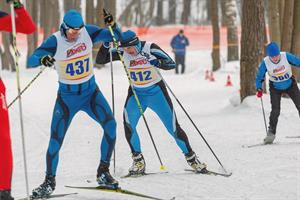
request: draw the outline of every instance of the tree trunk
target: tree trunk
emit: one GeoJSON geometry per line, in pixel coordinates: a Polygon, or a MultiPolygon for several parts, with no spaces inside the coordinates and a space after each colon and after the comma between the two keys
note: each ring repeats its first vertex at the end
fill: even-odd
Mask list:
{"type": "MultiPolygon", "coordinates": [[[[37,47],[38,39],[38,30],[36,30],[33,34],[27,35],[27,47],[28,45],[27,52],[27,59],[29,55],[30,56],[37,47]]],[[[38,20],[39,4],[32,1],[26,1],[27,10],[30,14],[35,24],[39,24],[36,22],[40,21],[38,20]]],[[[26,62],[27,64],[27,61],[26,62]]],[[[27,65],[26,66],[27,68],[27,65]]]]}
{"type": "Polygon", "coordinates": [[[226,18],[227,34],[227,46],[228,50],[227,55],[227,60],[230,61],[238,60],[239,58],[239,43],[238,39],[237,22],[237,11],[236,0],[227,0],[225,4],[225,13],[226,17],[224,16],[225,20],[226,18]]]}
{"type": "Polygon", "coordinates": [[[163,25],[163,2],[162,0],[158,0],[157,5],[157,10],[156,21],[156,25],[160,26],[163,25]]]}
{"type": "MultiPolygon", "coordinates": [[[[222,13],[221,20],[221,27],[225,27],[226,25],[227,18],[226,13],[226,4],[228,0],[225,1],[224,0],[222,1],[223,0],[219,1],[219,3],[221,10],[221,15],[222,13]]],[[[229,0],[230,1],[232,0],[229,0]]]]}
{"type": "Polygon", "coordinates": [[[191,11],[191,0],[185,0],[184,3],[183,11],[181,17],[181,23],[185,25],[187,25],[188,24],[191,11]]]}
{"type": "MultiPolygon", "coordinates": [[[[296,0],[294,3],[294,11],[293,22],[294,26],[292,40],[292,47],[291,52],[297,56],[300,57],[300,20],[300,11],[299,13],[300,7],[300,1],[298,0],[296,0]]],[[[293,74],[298,82],[300,82],[300,68],[298,67],[293,67],[293,74]]]]}
{"type": "MultiPolygon", "coordinates": [[[[2,37],[3,51],[1,51],[1,57],[2,65],[2,69],[11,70],[11,71],[15,71],[14,58],[10,51],[10,47],[12,43],[12,34],[10,33],[2,32],[2,37]]],[[[7,1],[0,1],[0,8],[4,8],[0,10],[2,10],[7,13],[10,14],[10,8],[6,2],[7,1]]]]}
{"type": "Polygon", "coordinates": [[[86,0],[86,18],[85,22],[88,24],[95,24],[95,17],[94,13],[95,11],[94,0],[86,0]]]}
{"type": "Polygon", "coordinates": [[[104,22],[104,18],[102,14],[103,14],[104,3],[103,0],[99,0],[97,1],[96,14],[96,24],[101,27],[104,28],[105,26],[104,22]]]}
{"type": "Polygon", "coordinates": [[[270,40],[275,42],[280,46],[281,39],[280,34],[281,29],[280,28],[280,15],[279,2],[277,2],[282,0],[269,0],[268,7],[268,16],[269,28],[270,40]]]}
{"type": "Polygon", "coordinates": [[[206,23],[207,25],[210,21],[211,23],[211,9],[212,11],[211,7],[211,3],[212,5],[211,0],[206,0],[207,16],[206,23]]]}
{"type": "Polygon", "coordinates": [[[282,31],[283,27],[284,14],[285,0],[279,0],[279,8],[280,22],[280,31],[282,35],[281,29],[282,31]]]}
{"type": "Polygon", "coordinates": [[[130,4],[129,2],[128,4],[121,14],[118,19],[118,23],[119,22],[125,26],[129,26],[131,25],[130,20],[131,22],[131,17],[132,13],[131,8],[135,6],[134,5],[138,2],[135,0],[131,0],[130,4]]]}
{"type": "Polygon", "coordinates": [[[169,0],[169,23],[172,24],[176,24],[176,0],[169,0]]]}
{"type": "Polygon", "coordinates": [[[47,0],[43,0],[44,5],[42,5],[42,9],[43,9],[41,13],[43,13],[44,16],[45,14],[44,23],[44,39],[48,38],[52,33],[58,30],[59,26],[59,11],[58,0],[50,0],[52,1],[47,0]],[[58,16],[56,17],[48,17],[50,16],[58,16]],[[54,9],[49,9],[49,7],[52,8],[54,9]]]}
{"type": "MultiPolygon", "coordinates": [[[[281,50],[290,52],[291,51],[291,47],[293,26],[293,18],[294,4],[294,0],[287,0],[285,1],[284,12],[284,17],[283,21],[284,21],[281,33],[281,50]]],[[[298,10],[297,12],[299,12],[298,10]]]]}
{"type": "Polygon", "coordinates": [[[241,65],[240,74],[240,84],[241,88],[240,92],[241,98],[242,102],[247,96],[254,95],[256,91],[255,84],[256,72],[259,65],[261,61],[264,56],[264,42],[265,36],[264,32],[265,30],[264,7],[264,0],[244,0],[242,7],[242,19],[241,24],[242,28],[241,39],[241,52],[240,67],[241,65]]]}
{"type": "Polygon", "coordinates": [[[213,33],[213,40],[212,55],[212,59],[213,63],[212,70],[215,71],[219,69],[220,69],[220,32],[219,28],[218,11],[218,4],[217,0],[212,0],[211,3],[211,18],[213,33]]]}
{"type": "MultiPolygon", "coordinates": [[[[64,0],[64,12],[66,13],[68,10],[73,9],[77,10],[77,11],[81,12],[81,0],[64,0]]],[[[48,0],[47,2],[52,2],[48,0]]]]}

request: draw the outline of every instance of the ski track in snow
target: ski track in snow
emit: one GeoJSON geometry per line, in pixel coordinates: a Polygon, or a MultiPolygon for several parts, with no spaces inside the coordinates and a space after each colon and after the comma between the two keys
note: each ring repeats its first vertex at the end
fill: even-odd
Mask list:
{"type": "MultiPolygon", "coordinates": [[[[131,164],[130,150],[125,138],[122,121],[122,113],[128,86],[127,78],[120,63],[114,63],[115,108],[118,127],[118,135],[116,147],[116,176],[122,188],[166,199],[176,196],[176,200],[273,200],[293,200],[300,199],[300,139],[285,138],[286,136],[299,135],[300,131],[299,117],[291,99],[282,99],[281,110],[276,141],[279,145],[272,145],[249,148],[242,148],[242,145],[249,145],[262,142],[265,135],[265,130],[260,102],[255,96],[248,97],[243,103],[239,105],[239,77],[238,62],[225,63],[221,70],[215,73],[216,82],[211,82],[204,80],[205,70],[211,68],[210,52],[198,51],[188,52],[187,59],[187,74],[176,76],[173,71],[162,72],[163,76],[194,121],[226,169],[234,174],[228,178],[188,173],[183,170],[188,166],[181,152],[158,118],[150,109],[145,114],[162,160],[169,173],[136,178],[120,179],[126,173],[131,164]],[[230,73],[234,87],[225,87],[226,79],[230,73]]],[[[74,118],[66,136],[60,154],[60,160],[58,168],[56,194],[72,192],[80,193],[62,198],[68,200],[116,200],[144,199],[125,195],[93,191],[76,190],[64,187],[64,185],[76,185],[81,186],[96,185],[85,180],[90,180],[94,181],[99,160],[99,146],[102,136],[102,129],[84,113],[80,112],[74,118]]],[[[45,173],[45,156],[48,144],[52,111],[56,97],[57,87],[57,76],[54,70],[46,69],[43,73],[22,96],[29,177],[30,190],[42,183],[45,173]]],[[[14,167],[12,193],[16,199],[22,197],[26,194],[25,187],[19,117],[17,101],[10,109],[11,130],[14,156],[14,167]]],[[[172,96],[173,103],[180,125],[186,131],[192,147],[202,161],[207,163],[210,170],[221,171],[220,166],[172,96]]],[[[160,165],[143,122],[141,119],[138,127],[143,152],[146,160],[147,168],[149,172],[159,171],[160,165]]],[[[109,102],[111,102],[110,70],[109,65],[105,68],[99,70],[95,69],[96,79],[101,90],[109,102]]],[[[4,71],[2,75],[7,87],[8,103],[17,95],[15,75],[4,71]]],[[[21,70],[21,83],[23,87],[38,73],[38,69],[21,70]]],[[[267,118],[270,111],[269,95],[264,95],[263,99],[267,118]]],[[[23,67],[25,62],[23,57],[21,61],[23,67]]],[[[113,161],[110,169],[113,174],[113,161]]]]}

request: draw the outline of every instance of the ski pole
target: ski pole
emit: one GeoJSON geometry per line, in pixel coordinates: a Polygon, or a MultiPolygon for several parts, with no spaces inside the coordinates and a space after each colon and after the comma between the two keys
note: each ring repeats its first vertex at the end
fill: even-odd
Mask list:
{"type": "Polygon", "coordinates": [[[16,30],[15,13],[13,3],[10,3],[11,15],[12,27],[13,43],[13,47],[15,58],[14,60],[15,62],[16,71],[17,87],[19,99],[19,109],[20,115],[21,135],[22,140],[23,156],[24,168],[26,187],[27,198],[28,200],[30,199],[29,192],[29,188],[28,173],[27,166],[26,149],[25,140],[24,125],[23,121],[22,104],[20,93],[21,92],[20,85],[19,58],[19,53],[16,44],[16,30]]]}
{"type": "Polygon", "coordinates": [[[263,115],[265,128],[267,134],[267,127],[266,120],[264,107],[262,97],[260,98],[261,102],[261,106],[263,115]]]}
{"type": "Polygon", "coordinates": [[[9,102],[8,108],[10,108],[15,101],[21,97],[21,96],[31,85],[42,73],[46,67],[42,67],[44,68],[41,68],[40,72],[30,81],[27,85],[20,93],[21,94],[16,95],[18,96],[14,98],[10,104],[9,102]]]}
{"type": "MultiPolygon", "coordinates": [[[[144,112],[142,108],[138,97],[135,90],[134,91],[133,83],[129,74],[129,72],[124,62],[123,56],[121,55],[119,51],[117,51],[118,54],[121,62],[123,65],[125,71],[131,88],[135,99],[137,103],[139,109],[145,124],[150,137],[153,145],[155,149],[157,155],[160,163],[161,164],[160,169],[162,170],[166,169],[165,168],[162,162],[159,154],[155,143],[149,127],[145,117],[144,114],[144,112]]],[[[117,50],[119,46],[114,34],[114,33],[111,26],[108,26],[108,28],[110,32],[113,39],[114,45],[116,46],[117,50]]],[[[105,9],[103,9],[103,12],[106,13],[105,9]]]]}
{"type": "MultiPolygon", "coordinates": [[[[115,118],[115,110],[114,95],[114,83],[113,70],[112,55],[112,48],[111,46],[109,51],[110,53],[110,59],[111,75],[111,80],[112,96],[112,105],[113,115],[115,118]]],[[[115,175],[116,163],[116,148],[115,146],[113,153],[113,157],[114,163],[113,168],[114,166],[114,173],[115,175]]]]}
{"type": "Polygon", "coordinates": [[[159,75],[163,81],[166,86],[173,96],[184,112],[193,125],[196,130],[199,134],[210,150],[222,168],[223,168],[224,172],[228,173],[227,172],[226,170],[217,156],[214,152],[213,150],[200,131],[188,113],[179,100],[171,89],[170,87],[162,76],[159,70],[157,69],[156,69],[159,75]]]}

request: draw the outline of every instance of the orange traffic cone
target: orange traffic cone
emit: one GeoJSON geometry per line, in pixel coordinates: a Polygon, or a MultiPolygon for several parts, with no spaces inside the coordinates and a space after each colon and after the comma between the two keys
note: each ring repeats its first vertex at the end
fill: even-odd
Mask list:
{"type": "Polygon", "coordinates": [[[209,74],[209,70],[206,70],[205,73],[205,80],[209,80],[210,78],[209,74]]]}
{"type": "Polygon", "coordinates": [[[225,86],[230,87],[228,86],[233,86],[233,84],[232,84],[230,75],[227,76],[227,81],[225,86]]]}
{"type": "Polygon", "coordinates": [[[210,79],[208,79],[212,82],[216,81],[215,80],[212,70],[210,74],[210,79]]]}

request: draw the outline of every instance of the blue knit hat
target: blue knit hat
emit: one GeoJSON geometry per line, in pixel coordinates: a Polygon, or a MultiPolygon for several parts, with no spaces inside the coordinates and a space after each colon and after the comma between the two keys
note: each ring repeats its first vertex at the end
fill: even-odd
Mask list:
{"type": "Polygon", "coordinates": [[[280,54],[280,50],[277,44],[278,43],[272,42],[268,44],[267,47],[267,55],[271,57],[278,56],[280,54]]]}
{"type": "Polygon", "coordinates": [[[139,44],[140,43],[139,39],[136,34],[136,33],[130,30],[128,30],[122,33],[121,43],[120,47],[124,47],[135,46],[139,44]]]}
{"type": "Polygon", "coordinates": [[[84,26],[84,22],[82,17],[80,13],[78,11],[74,10],[70,10],[66,13],[65,14],[63,19],[63,23],[65,23],[67,29],[68,28],[79,29],[83,27],[84,26]]]}

